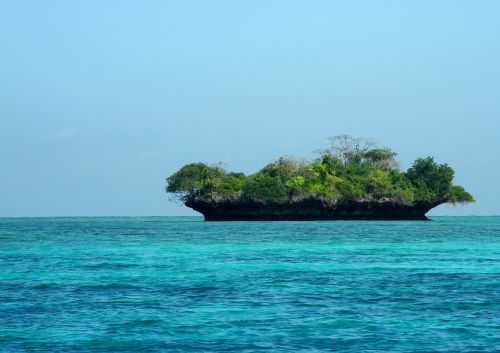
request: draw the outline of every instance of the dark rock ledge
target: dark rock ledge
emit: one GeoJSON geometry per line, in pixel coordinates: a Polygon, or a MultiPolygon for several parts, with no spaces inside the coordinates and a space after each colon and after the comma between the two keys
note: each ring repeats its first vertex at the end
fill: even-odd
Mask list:
{"type": "Polygon", "coordinates": [[[447,201],[420,201],[409,204],[395,201],[342,201],[332,205],[325,205],[320,199],[305,199],[300,201],[284,203],[272,202],[260,202],[244,200],[239,200],[218,202],[192,199],[186,201],[185,205],[204,215],[206,221],[295,221],[318,220],[428,220],[426,214],[429,210],[447,201]]]}

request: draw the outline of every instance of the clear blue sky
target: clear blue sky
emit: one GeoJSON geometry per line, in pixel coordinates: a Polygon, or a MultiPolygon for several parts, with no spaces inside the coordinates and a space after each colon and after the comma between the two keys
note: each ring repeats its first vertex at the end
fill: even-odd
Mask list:
{"type": "Polygon", "coordinates": [[[417,157],[432,155],[439,161],[449,163],[456,171],[456,180],[477,197],[476,205],[438,208],[433,214],[500,214],[500,1],[491,1],[171,1],[84,1],[4,1],[0,6],[0,216],[107,215],[189,215],[194,213],[169,201],[164,191],[164,178],[189,161],[225,162],[229,169],[252,173],[277,156],[313,157],[313,151],[325,145],[327,136],[342,134],[371,137],[399,152],[400,161],[405,168],[417,157]]]}

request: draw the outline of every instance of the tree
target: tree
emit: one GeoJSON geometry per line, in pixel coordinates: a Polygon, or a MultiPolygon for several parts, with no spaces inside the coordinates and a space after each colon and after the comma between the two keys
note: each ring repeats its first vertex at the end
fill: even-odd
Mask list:
{"type": "Polygon", "coordinates": [[[397,153],[388,148],[374,148],[364,153],[363,158],[367,161],[377,166],[382,169],[388,170],[397,169],[399,168],[399,164],[396,160],[397,153]]]}
{"type": "Polygon", "coordinates": [[[454,204],[457,203],[468,203],[473,202],[475,201],[472,195],[466,191],[465,190],[462,186],[456,185],[452,185],[451,187],[450,185],[449,195],[449,199],[448,201],[454,204]]]}
{"type": "Polygon", "coordinates": [[[345,169],[345,167],[340,159],[334,156],[330,155],[323,155],[321,159],[321,163],[325,166],[327,171],[332,175],[336,175],[341,174],[345,169]]]}
{"type": "Polygon", "coordinates": [[[454,174],[453,169],[446,164],[437,164],[432,156],[425,158],[420,158],[416,160],[406,173],[409,180],[418,188],[427,189],[430,193],[429,195],[431,199],[439,198],[443,198],[447,196],[451,186],[454,174]]]}
{"type": "Polygon", "coordinates": [[[231,172],[224,175],[220,187],[220,193],[222,198],[233,199],[241,196],[242,191],[246,182],[247,177],[242,173],[235,173],[231,172]]]}
{"type": "Polygon", "coordinates": [[[247,198],[259,201],[271,201],[277,202],[286,200],[287,194],[285,188],[283,184],[278,178],[269,176],[269,175],[262,173],[257,173],[257,174],[249,178],[246,183],[243,190],[243,196],[247,198]]]}
{"type": "Polygon", "coordinates": [[[222,201],[249,200],[260,202],[293,202],[307,198],[311,198],[332,204],[340,200],[375,201],[379,200],[411,204],[415,202],[474,202],[473,198],[463,187],[453,184],[454,170],[446,164],[437,164],[432,157],[417,159],[406,172],[399,171],[396,158],[397,154],[389,148],[379,148],[370,140],[343,135],[339,135],[331,139],[330,147],[322,151],[320,158],[307,161],[283,157],[267,165],[258,172],[248,176],[242,173],[228,173],[219,165],[212,166],[202,163],[194,163],[186,165],[167,178],[166,190],[183,202],[193,198],[217,203],[222,201]]]}
{"type": "Polygon", "coordinates": [[[209,166],[203,163],[193,163],[184,166],[178,171],[169,177],[167,179],[167,184],[166,191],[173,194],[180,199],[183,200],[188,196],[207,197],[212,197],[220,185],[225,172],[220,166],[209,166]]]}
{"type": "Polygon", "coordinates": [[[340,159],[344,165],[350,163],[355,163],[360,162],[366,152],[375,147],[374,141],[369,139],[350,136],[351,135],[339,135],[329,138],[330,144],[328,148],[319,151],[321,155],[334,156],[340,159]]]}
{"type": "Polygon", "coordinates": [[[307,162],[295,160],[290,158],[284,157],[280,157],[278,160],[267,165],[259,172],[265,174],[266,174],[274,178],[278,178],[281,182],[286,183],[286,181],[296,176],[301,174],[305,168],[307,162]]]}

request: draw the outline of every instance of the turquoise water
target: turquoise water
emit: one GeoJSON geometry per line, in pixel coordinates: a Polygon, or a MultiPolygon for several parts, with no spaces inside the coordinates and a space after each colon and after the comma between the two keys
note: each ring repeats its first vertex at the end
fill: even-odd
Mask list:
{"type": "Polygon", "coordinates": [[[432,222],[259,222],[209,223],[197,218],[48,218],[0,219],[0,352],[374,352],[500,352],[500,217],[436,217],[432,222]]]}

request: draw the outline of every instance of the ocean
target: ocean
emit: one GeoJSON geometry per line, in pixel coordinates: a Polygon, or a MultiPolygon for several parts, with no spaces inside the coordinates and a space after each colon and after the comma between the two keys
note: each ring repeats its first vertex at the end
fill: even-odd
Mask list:
{"type": "Polygon", "coordinates": [[[500,217],[433,217],[433,221],[243,222],[204,222],[198,217],[150,217],[112,218],[0,218],[0,352],[370,352],[500,352],[500,217]]]}

